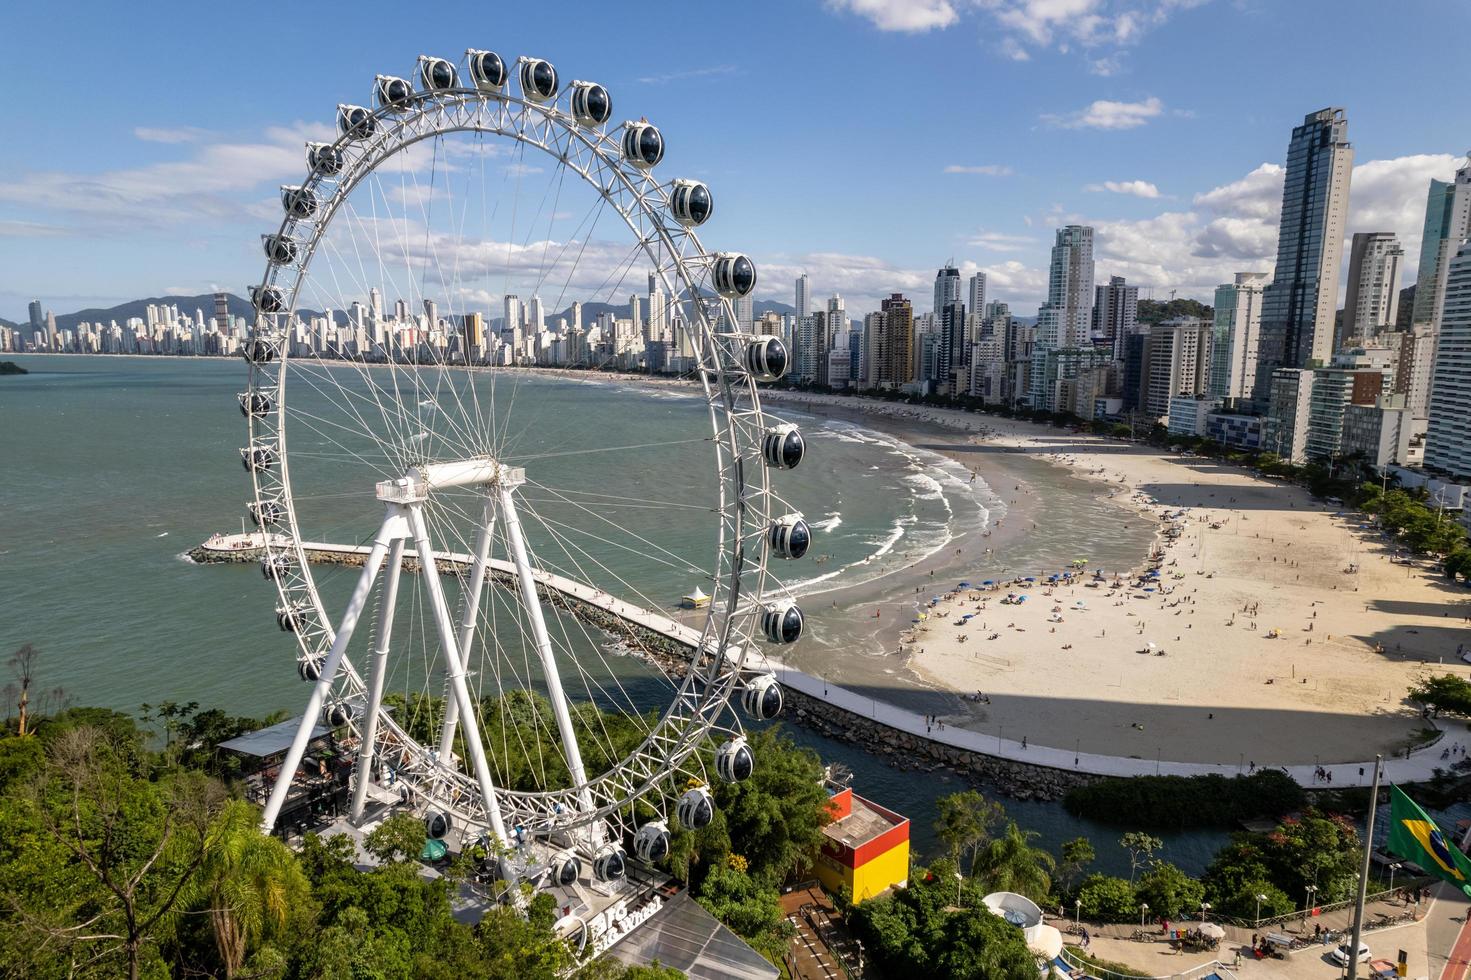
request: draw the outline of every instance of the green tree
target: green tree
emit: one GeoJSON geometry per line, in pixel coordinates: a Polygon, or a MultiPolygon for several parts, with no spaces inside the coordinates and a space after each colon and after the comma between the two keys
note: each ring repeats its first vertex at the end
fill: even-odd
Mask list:
{"type": "Polygon", "coordinates": [[[1134,881],[1139,868],[1145,866],[1152,860],[1155,853],[1163,848],[1163,842],[1159,838],[1140,831],[1132,831],[1123,835],[1120,840],[1120,845],[1130,856],[1130,883],[1134,881]]]}
{"type": "Polygon", "coordinates": [[[1128,881],[1121,878],[1099,874],[1093,874],[1084,879],[1079,889],[1077,899],[1079,911],[1083,917],[1091,921],[1106,922],[1125,922],[1133,920],[1138,914],[1138,903],[1133,885],[1128,881]]]}
{"type": "Polygon", "coordinates": [[[1055,858],[1044,849],[1033,846],[1032,841],[1039,836],[1036,832],[1021,830],[1014,821],[1008,821],[1005,831],[999,836],[987,842],[978,852],[972,866],[972,875],[989,891],[1012,891],[1026,896],[1040,903],[1046,900],[1051,889],[1051,874],[1055,867],[1055,858]]]}
{"type": "Polygon", "coordinates": [[[815,862],[824,840],[822,829],[831,819],[829,797],[822,783],[824,770],[820,759],[810,749],[800,748],[778,728],[767,728],[751,737],[751,746],[757,762],[753,775],[745,781],[718,784],[714,789],[718,806],[724,815],[732,850],[746,857],[752,875],[778,884],[815,862]]]}
{"type": "Polygon", "coordinates": [[[1037,964],[1018,929],[1000,917],[983,910],[968,910],[946,916],[942,930],[943,944],[936,960],[938,975],[950,978],[974,978],[978,980],[1035,980],[1038,974],[1037,964]]]}
{"type": "Polygon", "coordinates": [[[1059,869],[1064,888],[1070,892],[1075,882],[1081,875],[1084,869],[1095,860],[1096,856],[1091,840],[1086,837],[1081,836],[1063,843],[1061,851],[1062,859],[1059,869]]]}
{"type": "Polygon", "coordinates": [[[962,852],[968,852],[969,863],[974,864],[977,850],[989,840],[992,829],[1006,819],[1004,808],[997,802],[988,800],[978,791],[971,789],[940,797],[936,802],[937,817],[934,827],[937,836],[949,848],[951,860],[960,865],[962,852]]]}
{"type": "Polygon", "coordinates": [[[1151,911],[1157,916],[1174,919],[1182,918],[1197,912],[1205,898],[1205,889],[1201,882],[1188,876],[1175,865],[1162,861],[1155,861],[1138,880],[1135,887],[1137,902],[1149,905],[1151,911]]]}
{"type": "Polygon", "coordinates": [[[1471,681],[1448,674],[1427,676],[1410,688],[1409,697],[1429,708],[1435,717],[1443,712],[1464,717],[1471,717],[1471,681]]]}
{"type": "MultiPolygon", "coordinates": [[[[197,774],[178,773],[157,784],[139,777],[147,762],[133,753],[134,744],[86,725],[60,729],[49,744],[44,767],[21,800],[12,800],[12,826],[29,825],[34,847],[0,854],[3,876],[0,892],[11,895],[14,924],[36,942],[35,956],[53,952],[71,962],[124,973],[136,980],[145,966],[159,963],[159,945],[170,939],[188,890],[208,855],[208,826],[224,802],[223,788],[197,774]]],[[[7,946],[16,951],[19,945],[14,936],[7,946]]]]}
{"type": "Polygon", "coordinates": [[[366,850],[384,863],[393,863],[417,860],[425,847],[427,837],[424,822],[407,812],[397,812],[388,817],[377,827],[366,835],[363,842],[366,850]]]}
{"type": "Polygon", "coordinates": [[[777,961],[783,954],[794,931],[781,909],[780,897],[775,887],[764,885],[748,874],[728,864],[713,868],[705,878],[697,902],[770,960],[777,961]]]}
{"type": "Polygon", "coordinates": [[[311,888],[295,855],[279,840],[261,833],[257,808],[238,800],[227,803],[207,831],[206,857],[190,888],[194,901],[207,912],[218,955],[226,977],[233,977],[241,971],[252,948],[262,942],[282,936],[292,915],[304,910],[311,888]]]}

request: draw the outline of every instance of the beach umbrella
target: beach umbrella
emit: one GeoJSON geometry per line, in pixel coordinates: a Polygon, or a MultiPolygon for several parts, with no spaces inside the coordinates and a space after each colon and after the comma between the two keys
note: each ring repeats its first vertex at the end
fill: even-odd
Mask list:
{"type": "Polygon", "coordinates": [[[1022,581],[1031,582],[1035,582],[1037,578],[1033,577],[1024,577],[1022,581]]]}
{"type": "Polygon", "coordinates": [[[958,586],[958,588],[966,588],[970,587],[970,583],[967,581],[961,581],[958,586]]]}
{"type": "Polygon", "coordinates": [[[985,580],[982,584],[986,586],[991,586],[995,584],[995,580],[985,580]]]}
{"type": "Polygon", "coordinates": [[[1198,931],[1202,934],[1208,937],[1218,939],[1224,938],[1226,934],[1224,928],[1217,923],[1209,922],[1205,922],[1199,926],[1198,931]]]}

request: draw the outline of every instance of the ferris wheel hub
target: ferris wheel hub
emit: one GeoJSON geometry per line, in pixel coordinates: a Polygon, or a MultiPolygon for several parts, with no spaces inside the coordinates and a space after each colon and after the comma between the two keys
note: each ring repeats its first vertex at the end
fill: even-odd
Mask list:
{"type": "Polygon", "coordinates": [[[405,476],[376,484],[376,496],[385,502],[403,504],[420,503],[426,500],[431,491],[457,487],[482,486],[498,489],[512,490],[526,483],[525,468],[507,466],[492,457],[483,456],[442,463],[424,464],[411,468],[405,476]]]}

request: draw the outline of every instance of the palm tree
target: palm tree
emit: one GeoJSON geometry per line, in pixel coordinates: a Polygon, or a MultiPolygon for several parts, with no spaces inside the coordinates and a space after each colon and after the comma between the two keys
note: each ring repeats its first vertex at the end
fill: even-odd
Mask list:
{"type": "Polygon", "coordinates": [[[258,811],[245,801],[235,800],[226,805],[209,829],[205,860],[196,879],[193,904],[202,904],[209,915],[211,929],[226,977],[234,976],[242,967],[252,946],[284,928],[292,910],[301,907],[309,893],[309,884],[294,854],[279,840],[260,832],[258,811]]]}
{"type": "Polygon", "coordinates": [[[1009,891],[1024,895],[1040,903],[1047,899],[1051,886],[1051,873],[1055,867],[1055,858],[1045,849],[1032,846],[1031,841],[1039,836],[1035,831],[1022,831],[1013,820],[1008,822],[1005,832],[989,841],[978,852],[972,864],[972,874],[988,891],[1009,891]]]}

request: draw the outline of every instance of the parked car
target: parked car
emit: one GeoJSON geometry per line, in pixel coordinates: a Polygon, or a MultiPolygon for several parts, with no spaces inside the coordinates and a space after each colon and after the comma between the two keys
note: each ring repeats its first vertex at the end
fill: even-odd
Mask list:
{"type": "MultiPolygon", "coordinates": [[[[1349,960],[1351,944],[1345,943],[1336,947],[1331,956],[1338,964],[1346,966],[1349,960]]],[[[1363,963],[1369,961],[1371,953],[1367,944],[1359,943],[1357,961],[1363,963]]]]}

